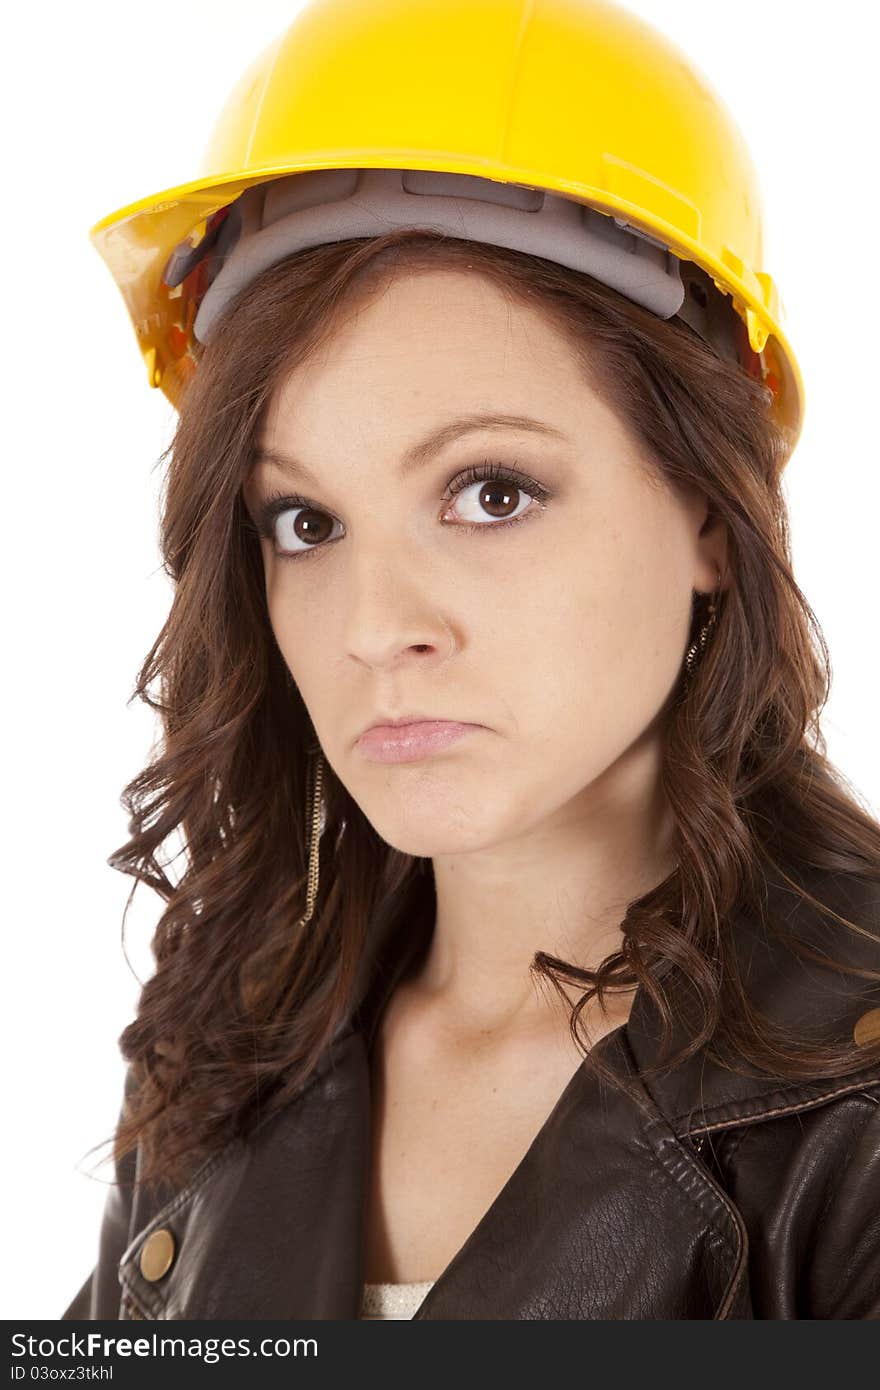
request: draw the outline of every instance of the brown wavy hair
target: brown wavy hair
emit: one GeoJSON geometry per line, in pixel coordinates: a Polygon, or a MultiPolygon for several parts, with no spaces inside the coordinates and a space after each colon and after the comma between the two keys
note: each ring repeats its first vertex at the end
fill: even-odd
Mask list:
{"type": "MultiPolygon", "coordinates": [[[[573,1039],[595,1061],[580,1031],[580,1012],[592,996],[643,985],[664,1023],[658,1071],[705,1047],[726,1047],[748,1064],[779,1077],[838,1077],[880,1060],[880,1042],[856,1049],[778,1035],[750,1006],[725,920],[740,905],[761,912],[761,876],[769,866],[846,929],[865,930],[817,900],[791,874],[810,868],[880,880],[880,826],[828,758],[818,719],[831,687],[830,658],[817,621],[793,577],[782,473],[789,445],[771,415],[769,389],[747,370],[730,366],[678,320],[661,320],[585,275],[521,252],[408,229],[311,248],[269,268],[230,304],[221,330],[202,351],[164,461],[160,551],[174,590],[169,615],[142,665],[133,694],[158,711],[162,728],[150,762],[122,791],[130,837],[107,861],[136,880],[151,885],[166,902],[151,942],[156,966],[119,1041],[128,1068],[128,1097],[113,1139],[115,1160],[141,1146],[140,1181],[181,1182],[198,1162],[281,1107],[305,1084],[349,1009],[369,928],[380,915],[410,928],[432,920],[436,900],[429,859],[407,856],[384,842],[327,766],[320,891],[307,931],[293,930],[306,906],[308,759],[316,734],[268,622],[260,541],[241,499],[264,413],[284,375],[332,333],[339,316],[398,270],[446,267],[482,274],[513,299],[543,310],[566,335],[590,379],[640,440],[660,479],[699,487],[728,528],[731,584],[723,595],[716,629],[689,687],[683,678],[666,714],[663,784],[677,822],[678,862],[672,876],[626,907],[622,946],[593,971],[537,951],[531,969],[567,997],[573,1039]],[[662,981],[674,969],[694,988],[703,1017],[684,1051],[667,1055],[673,1022],[662,981]],[[164,849],[177,836],[184,868],[173,883],[164,849]]],[[[690,645],[705,619],[702,596],[695,595],[690,645]]]]}

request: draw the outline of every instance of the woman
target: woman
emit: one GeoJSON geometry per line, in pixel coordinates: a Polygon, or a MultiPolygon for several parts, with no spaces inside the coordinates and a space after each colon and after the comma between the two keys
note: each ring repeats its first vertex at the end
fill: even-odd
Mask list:
{"type": "Polygon", "coordinates": [[[760,199],[740,134],[701,77],[666,41],[624,11],[593,1],[407,6],[316,0],[245,76],[220,119],[203,179],[112,215],[93,234],[128,301],[150,377],[180,407],[162,522],[163,555],[176,589],[170,614],[139,675],[138,693],[161,711],[163,743],[126,792],[132,835],[110,860],[167,899],[153,942],[157,966],[120,1041],[129,1069],[98,1259],[64,1318],[868,1318],[880,1316],[880,830],[827,759],[816,721],[830,680],[826,648],[792,572],[781,477],[800,432],[804,390],[761,253],[760,199]],[[173,882],[161,849],[179,831],[187,865],[173,882]]]}

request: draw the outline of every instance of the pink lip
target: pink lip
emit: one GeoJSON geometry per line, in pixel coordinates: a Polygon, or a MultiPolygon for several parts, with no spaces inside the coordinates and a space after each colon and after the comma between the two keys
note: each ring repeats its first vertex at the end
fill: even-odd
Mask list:
{"type": "Polygon", "coordinates": [[[426,720],[405,724],[372,726],[357,739],[356,747],[368,760],[384,763],[398,763],[413,762],[429,757],[456,742],[467,733],[481,727],[474,724],[451,721],[426,720]]]}

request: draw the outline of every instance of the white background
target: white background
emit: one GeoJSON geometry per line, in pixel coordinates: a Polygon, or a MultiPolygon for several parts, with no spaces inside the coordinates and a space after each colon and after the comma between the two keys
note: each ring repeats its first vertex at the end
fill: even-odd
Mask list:
{"type": "MultiPolygon", "coordinates": [[[[148,943],[162,903],[140,886],[128,919],[129,967],[121,946],[121,918],[131,882],[104,861],[128,836],[120,789],[145,763],[155,728],[149,710],[127,703],[139,665],[161,627],[171,593],[157,553],[158,455],[170,438],[172,411],[159,391],[151,390],[120,295],[86,235],[93,222],[121,205],[195,176],[213,117],[241,70],[293,17],[293,0],[195,0],[163,6],[57,2],[18,7],[5,19],[3,276],[5,769],[3,1039],[5,1113],[2,1317],[58,1318],[93,1266],[109,1168],[85,1175],[107,1148],[86,1156],[115,1124],[124,1074],[115,1039],[134,1013],[139,983],[153,968],[148,943]]],[[[823,722],[830,754],[877,813],[880,802],[880,755],[877,744],[876,572],[880,492],[875,417],[878,389],[877,136],[876,50],[865,0],[837,0],[833,7],[796,0],[739,0],[733,8],[692,0],[630,0],[629,7],[658,25],[696,60],[733,110],[752,150],[766,194],[768,268],[780,287],[807,388],[806,428],[786,475],[797,579],[815,610],[830,646],[836,680],[823,722]]]]}

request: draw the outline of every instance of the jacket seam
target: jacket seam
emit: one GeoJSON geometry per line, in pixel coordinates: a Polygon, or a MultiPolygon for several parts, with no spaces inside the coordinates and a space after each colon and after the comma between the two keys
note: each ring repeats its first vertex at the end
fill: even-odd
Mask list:
{"type": "MultiPolygon", "coordinates": [[[[217,1153],[208,1157],[183,1188],[165,1203],[129,1242],[117,1264],[117,1278],[122,1288],[136,1306],[140,1306],[135,1295],[136,1286],[126,1277],[125,1266],[133,1257],[135,1250],[153,1230],[161,1227],[219,1170],[239,1156],[248,1143],[239,1136],[235,1136],[217,1153]]],[[[337,1054],[341,1045],[355,1034],[350,1030],[332,1040],[325,1065],[319,1065],[291,1099],[290,1104],[294,1104],[324,1076],[331,1070],[338,1060],[337,1054]]],[[[158,1320],[167,1305],[167,1301],[158,1290],[139,1291],[139,1296],[158,1320]]]]}
{"type": "MultiPolygon", "coordinates": [[[[733,1129],[738,1131],[738,1137],[736,1142],[732,1141],[727,1151],[726,1157],[730,1158],[737,1150],[743,1139],[754,1126],[751,1122],[741,1120],[717,1124],[706,1128],[706,1133],[723,1132],[733,1129]]],[[[782,1109],[776,1112],[768,1112],[759,1118],[780,1118],[788,1115],[804,1113],[805,1107],[800,1106],[787,1109],[782,1109]]],[[[866,1092],[846,1092],[855,1101],[863,1099],[866,1103],[875,1106],[880,1105],[880,1094],[876,1097],[866,1092]]]]}
{"type": "MultiPolygon", "coordinates": [[[[742,1111],[731,1117],[718,1121],[706,1120],[706,1116],[728,1108],[725,1104],[714,1107],[712,1111],[704,1112],[704,1121],[693,1125],[690,1121],[694,1111],[683,1112],[670,1122],[676,1130],[681,1125],[685,1136],[700,1133],[707,1133],[814,1108],[840,1096],[859,1092],[859,1088],[863,1088],[867,1079],[868,1084],[880,1089],[880,1081],[873,1070],[867,1078],[863,1077],[829,1091],[787,1105],[783,1104],[754,1112],[742,1111]]],[[[769,1096],[778,1094],[778,1090],[755,1098],[759,1102],[769,1096]]]]}
{"type": "Polygon", "coordinates": [[[689,1171],[689,1176],[696,1176],[701,1182],[704,1178],[703,1167],[696,1162],[685,1144],[668,1134],[660,1121],[653,1121],[648,1124],[647,1136],[651,1141],[653,1152],[669,1177],[673,1180],[676,1187],[685,1194],[690,1205],[697,1208],[703,1218],[720,1238],[726,1242],[729,1240],[729,1233],[717,1219],[717,1211],[708,1210],[699,1195],[695,1195],[681,1179],[681,1169],[684,1165],[689,1171]],[[669,1145],[670,1139],[676,1143],[675,1163],[663,1150],[669,1145]]]}
{"type": "MultiPolygon", "coordinates": [[[[734,1233],[733,1250],[734,1254],[733,1265],[726,1287],[713,1316],[716,1321],[726,1319],[746,1265],[747,1238],[742,1220],[732,1201],[688,1148],[674,1133],[663,1133],[668,1127],[663,1118],[647,1123],[646,1134],[650,1138],[656,1158],[676,1188],[698,1212],[725,1248],[731,1248],[730,1230],[724,1228],[718,1220],[718,1206],[722,1207],[727,1214],[734,1233]],[[714,1199],[715,1213],[708,1209],[707,1205],[682,1179],[682,1169],[687,1169],[691,1178],[702,1184],[714,1199]],[[676,1162],[672,1162],[664,1150],[670,1141],[676,1145],[676,1162]]],[[[723,1270],[723,1264],[716,1254],[717,1266],[723,1270]]]]}
{"type": "Polygon", "coordinates": [[[211,1156],[193,1175],[187,1184],[157,1211],[146,1225],[142,1227],[130,1245],[137,1244],[151,1227],[162,1222],[169,1217],[220,1167],[231,1161],[240,1148],[241,1142],[237,1136],[216,1154],[211,1156]]]}
{"type": "MultiPolygon", "coordinates": [[[[240,1150],[241,1142],[239,1138],[234,1138],[218,1153],[210,1157],[196,1172],[187,1184],[156,1213],[128,1244],[118,1263],[118,1278],[125,1292],[138,1307],[138,1300],[134,1297],[135,1287],[126,1277],[124,1267],[134,1255],[135,1248],[143,1243],[148,1234],[164,1225],[175,1213],[214,1173],[231,1162],[240,1150]]],[[[154,1317],[158,1318],[167,1304],[159,1290],[148,1291],[139,1291],[139,1295],[149,1307],[154,1317]]]]}
{"type": "Polygon", "coordinates": [[[137,1309],[142,1319],[155,1320],[161,1320],[163,1306],[156,1295],[143,1293],[136,1298],[133,1286],[126,1280],[121,1269],[119,1269],[119,1279],[122,1290],[122,1303],[123,1307],[127,1304],[137,1309]]]}

